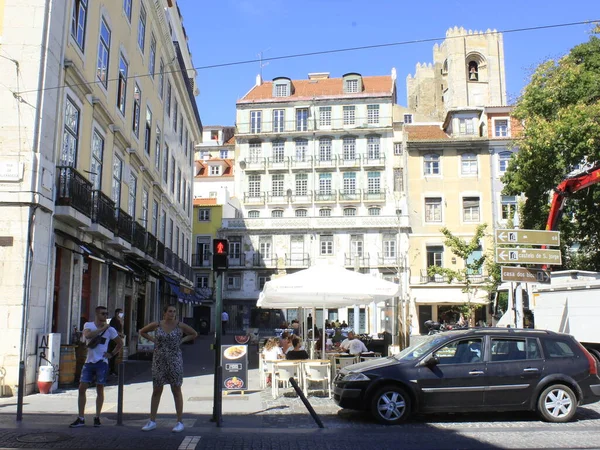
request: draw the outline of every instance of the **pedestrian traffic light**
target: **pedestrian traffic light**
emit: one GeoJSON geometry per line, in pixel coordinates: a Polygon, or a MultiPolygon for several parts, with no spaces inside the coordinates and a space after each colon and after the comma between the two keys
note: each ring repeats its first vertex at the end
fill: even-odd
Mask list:
{"type": "Polygon", "coordinates": [[[228,240],[224,239],[213,239],[213,262],[212,266],[214,271],[223,271],[228,269],[228,240]]]}

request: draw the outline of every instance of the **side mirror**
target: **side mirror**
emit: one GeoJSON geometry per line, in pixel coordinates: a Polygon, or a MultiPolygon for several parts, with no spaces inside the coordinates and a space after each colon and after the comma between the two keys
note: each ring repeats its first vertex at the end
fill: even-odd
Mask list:
{"type": "Polygon", "coordinates": [[[439,362],[439,358],[433,354],[431,354],[425,358],[422,362],[422,365],[430,367],[432,367],[438,364],[439,362]]]}

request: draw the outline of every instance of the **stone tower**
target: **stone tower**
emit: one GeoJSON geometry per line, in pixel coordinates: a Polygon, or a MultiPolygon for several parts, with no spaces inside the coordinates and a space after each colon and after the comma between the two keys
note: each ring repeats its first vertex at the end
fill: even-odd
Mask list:
{"type": "Polygon", "coordinates": [[[442,120],[447,110],[462,107],[491,106],[506,106],[506,90],[503,43],[503,35],[495,30],[475,31],[455,27],[447,30],[445,39],[441,45],[436,44],[433,49],[433,64],[417,63],[414,77],[409,74],[407,78],[407,104],[409,109],[435,119],[442,120]]]}

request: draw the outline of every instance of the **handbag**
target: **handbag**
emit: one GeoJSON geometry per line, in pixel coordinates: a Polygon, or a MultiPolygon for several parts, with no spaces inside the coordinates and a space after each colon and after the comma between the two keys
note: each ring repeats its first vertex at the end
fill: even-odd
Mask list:
{"type": "Polygon", "coordinates": [[[89,349],[93,349],[99,345],[102,341],[102,336],[106,331],[108,328],[103,331],[103,332],[91,339],[86,343],[86,348],[89,349]]]}

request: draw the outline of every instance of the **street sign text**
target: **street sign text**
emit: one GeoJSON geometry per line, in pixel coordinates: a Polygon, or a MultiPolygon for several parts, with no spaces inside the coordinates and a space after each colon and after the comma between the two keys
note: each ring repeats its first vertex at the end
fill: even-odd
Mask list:
{"type": "Polygon", "coordinates": [[[523,248],[496,248],[495,258],[495,262],[502,264],[536,264],[559,265],[562,263],[560,250],[523,248]]]}
{"type": "Polygon", "coordinates": [[[549,284],[551,281],[550,272],[539,269],[534,269],[518,267],[501,267],[501,278],[503,282],[527,282],[549,284]]]}
{"type": "Polygon", "coordinates": [[[521,244],[537,245],[560,246],[560,232],[556,231],[548,231],[516,229],[499,229],[495,231],[496,244],[508,244],[512,245],[521,244]]]}

